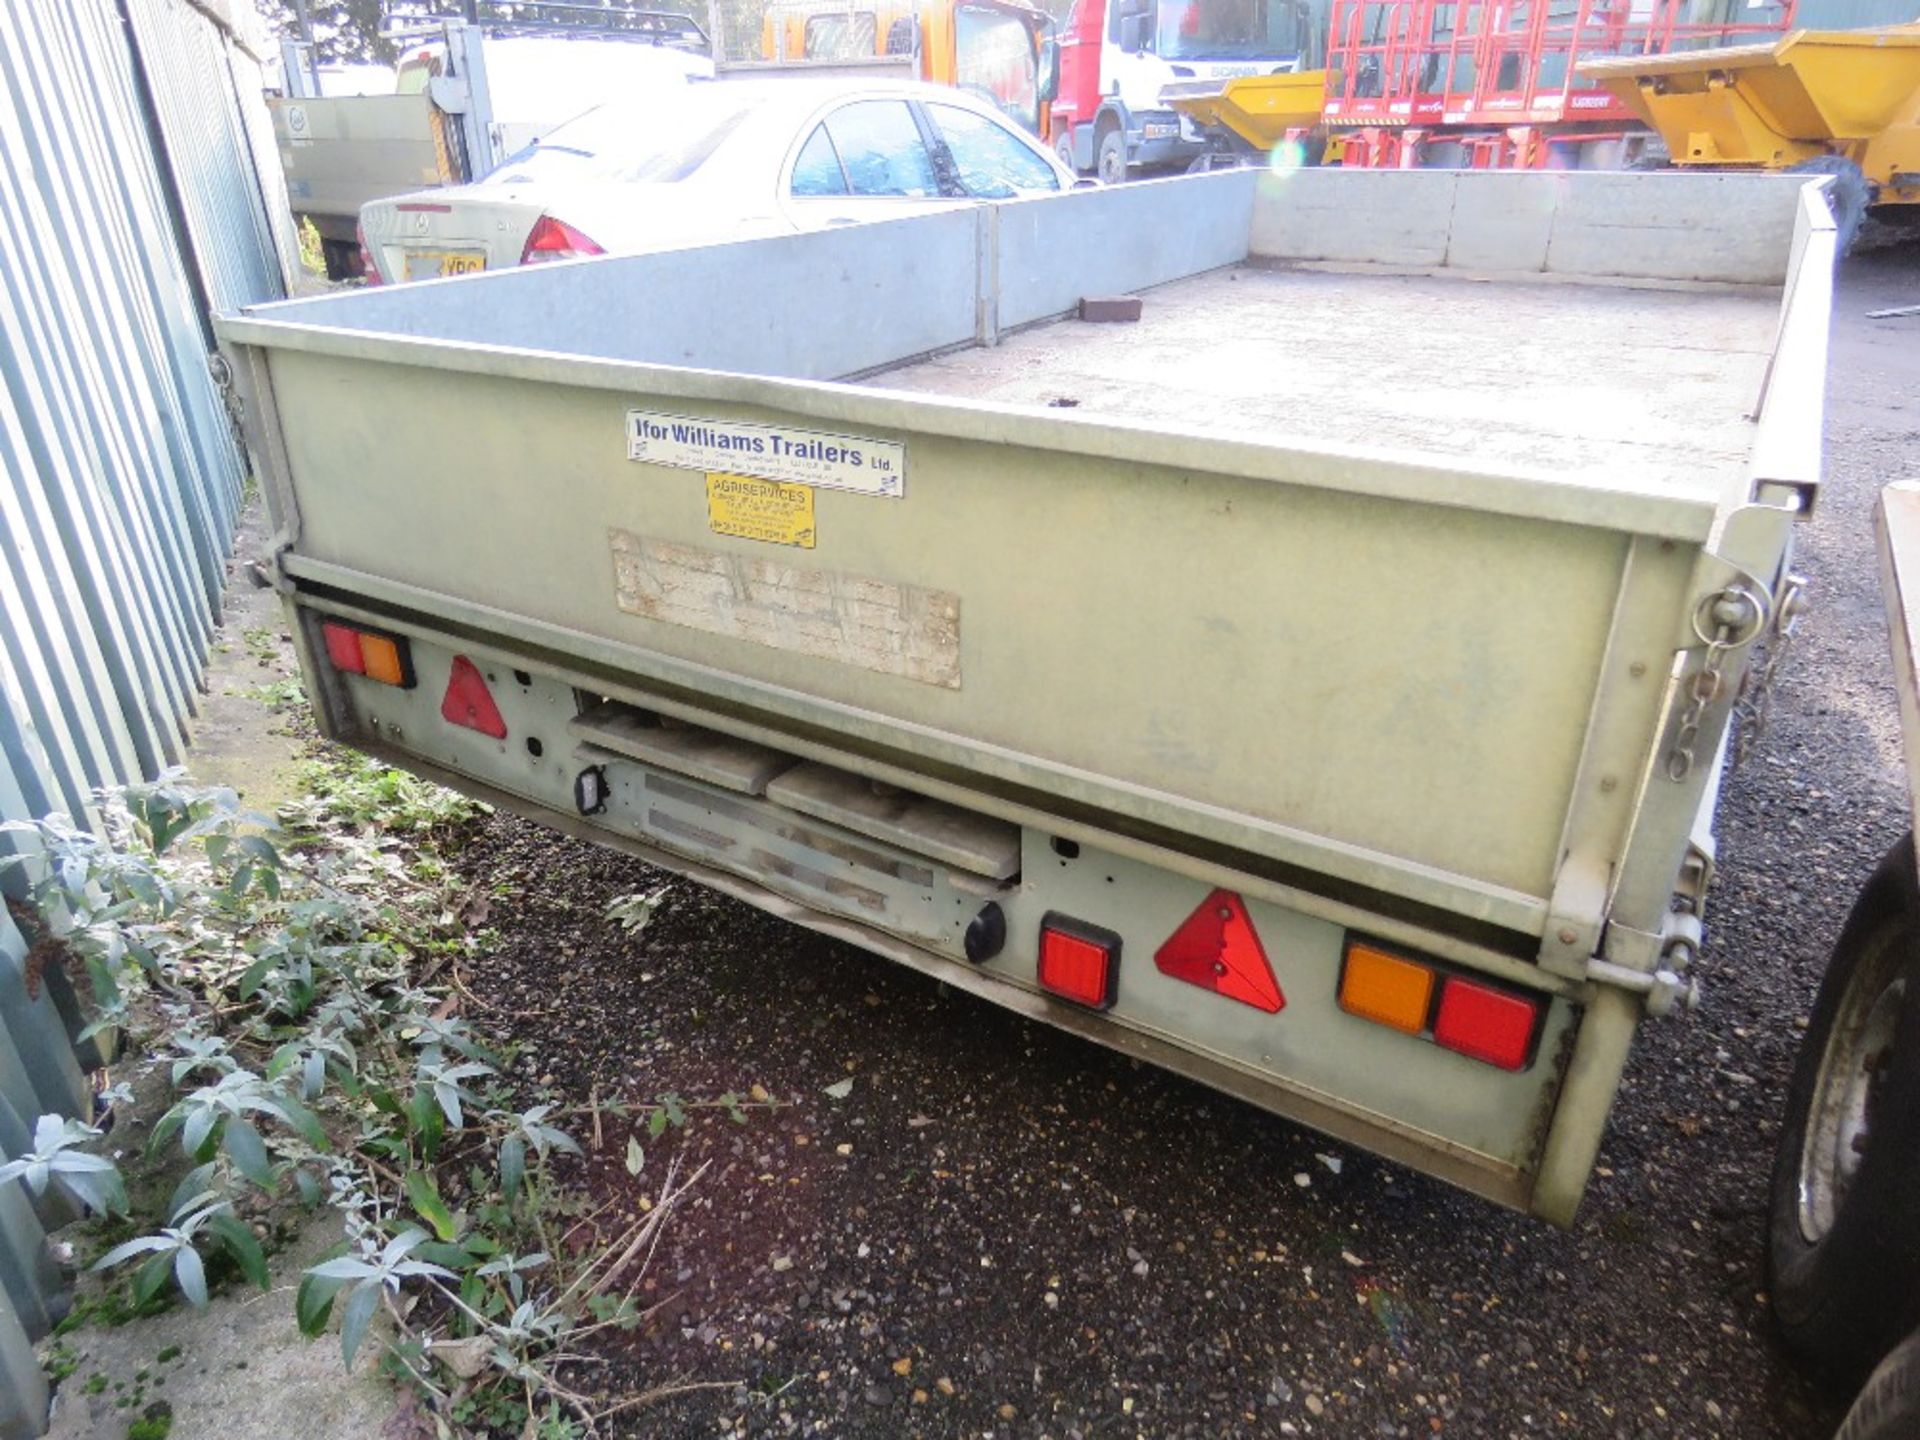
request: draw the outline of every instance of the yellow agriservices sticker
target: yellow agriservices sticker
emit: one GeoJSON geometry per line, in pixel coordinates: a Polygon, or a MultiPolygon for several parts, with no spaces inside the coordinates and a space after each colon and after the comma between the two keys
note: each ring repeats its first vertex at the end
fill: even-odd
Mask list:
{"type": "Polygon", "coordinates": [[[816,535],[813,487],[726,473],[707,473],[707,497],[710,528],[714,533],[804,548],[814,548],[816,535]]]}

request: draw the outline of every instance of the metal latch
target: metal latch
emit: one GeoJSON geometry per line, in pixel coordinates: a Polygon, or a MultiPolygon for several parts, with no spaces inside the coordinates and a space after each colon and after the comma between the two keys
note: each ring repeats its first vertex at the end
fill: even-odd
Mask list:
{"type": "Polygon", "coordinates": [[[1645,996],[1645,1010],[1651,1016],[1664,1017],[1682,1008],[1690,1012],[1699,1006],[1701,995],[1698,983],[1666,967],[1650,972],[1639,971],[1595,958],[1589,965],[1589,976],[1592,980],[1645,996]]]}

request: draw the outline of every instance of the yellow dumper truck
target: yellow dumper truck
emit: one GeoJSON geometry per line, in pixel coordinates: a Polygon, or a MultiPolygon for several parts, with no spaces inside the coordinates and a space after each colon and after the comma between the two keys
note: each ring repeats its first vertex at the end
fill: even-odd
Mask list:
{"type": "Polygon", "coordinates": [[[1588,61],[1579,70],[1607,86],[1664,140],[1673,166],[1683,169],[1783,170],[1832,176],[1829,194],[1845,251],[1866,222],[1920,231],[1920,27],[1917,23],[1862,31],[1793,31],[1770,44],[1689,50],[1665,55],[1588,61]]]}

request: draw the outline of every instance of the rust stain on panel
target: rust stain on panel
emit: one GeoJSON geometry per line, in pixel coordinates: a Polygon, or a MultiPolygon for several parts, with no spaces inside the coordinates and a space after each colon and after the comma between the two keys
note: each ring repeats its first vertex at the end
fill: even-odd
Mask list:
{"type": "Polygon", "coordinates": [[[738,555],[642,536],[615,527],[609,533],[615,567],[617,604],[625,613],[948,688],[960,689],[960,597],[949,592],[796,564],[785,558],[738,555]]]}

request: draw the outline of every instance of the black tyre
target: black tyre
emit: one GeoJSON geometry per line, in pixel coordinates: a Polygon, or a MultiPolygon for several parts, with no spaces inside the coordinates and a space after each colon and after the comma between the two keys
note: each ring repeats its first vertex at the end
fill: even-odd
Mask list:
{"type": "Polygon", "coordinates": [[[1101,134],[1098,141],[1096,159],[1096,174],[1104,184],[1118,184],[1125,181],[1128,167],[1124,134],[1117,128],[1109,128],[1101,134]]]}
{"type": "Polygon", "coordinates": [[[1830,1378],[1854,1384],[1920,1320],[1920,888],[1911,834],[1889,851],[1856,901],[1830,959],[1790,1084],[1772,1185],[1769,1253],[1773,1309],[1787,1343],[1830,1378]]]}
{"type": "Polygon", "coordinates": [[[1837,234],[1837,254],[1844,257],[1852,250],[1873,199],[1873,188],[1857,163],[1840,156],[1818,156],[1788,168],[1790,173],[1831,176],[1832,180],[1827,189],[1827,199],[1834,218],[1837,234]]]}
{"type": "Polygon", "coordinates": [[[1835,1440],[1909,1440],[1920,1435],[1920,1331],[1916,1331],[1883,1360],[1873,1373],[1836,1434],[1835,1440]]]}
{"type": "Polygon", "coordinates": [[[1056,139],[1054,146],[1056,155],[1065,166],[1076,174],[1080,173],[1075,157],[1071,127],[1067,127],[1056,139]]]}

